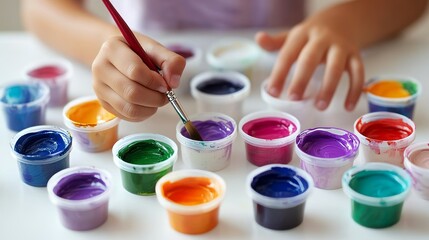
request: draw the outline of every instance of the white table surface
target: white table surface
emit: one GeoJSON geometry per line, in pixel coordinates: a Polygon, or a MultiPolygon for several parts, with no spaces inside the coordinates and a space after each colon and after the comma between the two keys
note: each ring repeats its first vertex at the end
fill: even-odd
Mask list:
{"type": "MultiPolygon", "coordinates": [[[[342,190],[314,190],[307,201],[303,223],[294,229],[282,231],[269,230],[258,225],[254,220],[252,203],[245,190],[245,179],[248,173],[257,167],[246,161],[243,139],[239,135],[234,143],[231,163],[226,169],[216,172],[226,180],[227,188],[226,196],[221,208],[219,225],[213,230],[205,234],[193,236],[176,232],[169,225],[166,212],[157,201],[156,196],[138,196],[127,192],[122,186],[119,169],[114,165],[111,152],[87,153],[74,146],[70,156],[71,166],[89,165],[108,170],[113,176],[114,189],[110,201],[108,221],[103,225],[91,231],[79,232],[68,230],[61,225],[55,208],[49,200],[46,188],[37,188],[26,185],[20,179],[16,162],[10,154],[9,140],[14,134],[7,129],[4,117],[0,113],[0,239],[175,239],[391,239],[427,239],[429,235],[429,201],[421,200],[413,191],[405,201],[400,222],[393,226],[383,229],[371,229],[363,227],[354,222],[351,217],[351,203],[342,190]]],[[[429,141],[429,113],[427,109],[429,86],[429,35],[422,21],[405,35],[367,50],[364,54],[367,78],[382,74],[398,74],[412,76],[421,81],[423,88],[423,94],[418,100],[415,114],[416,132],[416,142],[429,141]]],[[[30,35],[18,32],[1,32],[0,37],[0,84],[12,82],[20,78],[22,70],[29,63],[51,57],[61,57],[30,35]]],[[[366,99],[363,95],[354,112],[346,112],[342,106],[348,82],[345,76],[330,107],[325,112],[319,112],[313,108],[303,109],[315,121],[304,128],[322,126],[334,126],[353,131],[353,122],[367,111],[366,99]]],[[[148,132],[163,134],[176,141],[175,134],[175,127],[179,119],[170,105],[166,105],[153,117],[143,123],[132,123],[121,121],[119,129],[119,138],[135,133],[148,132]]],[[[244,105],[244,114],[267,108],[259,93],[260,83],[268,74],[276,56],[267,54],[261,58],[252,77],[252,92],[244,105]]],[[[69,99],[93,94],[90,69],[74,62],[75,73],[69,85],[69,99]]],[[[219,38],[219,33],[201,33],[164,34],[154,35],[160,40],[175,40],[188,42],[206,49],[208,45],[219,38]]],[[[61,108],[47,110],[47,124],[64,127],[61,116],[61,108]]],[[[181,95],[180,99],[190,115],[196,111],[196,104],[190,95],[181,95]]],[[[232,36],[252,37],[252,31],[227,35],[232,36]]],[[[179,157],[174,169],[186,168],[179,157]]],[[[292,165],[298,165],[298,156],[294,155],[292,165]]]]}

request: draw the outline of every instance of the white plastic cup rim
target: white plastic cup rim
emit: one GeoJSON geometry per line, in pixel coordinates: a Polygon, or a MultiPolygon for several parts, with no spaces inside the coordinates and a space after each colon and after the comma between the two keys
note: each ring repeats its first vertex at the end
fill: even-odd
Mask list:
{"type": "Polygon", "coordinates": [[[408,195],[410,191],[411,179],[408,173],[404,169],[399,167],[392,164],[379,162],[370,162],[362,165],[353,166],[353,167],[345,172],[342,178],[342,186],[345,193],[352,200],[366,205],[378,207],[387,207],[396,205],[403,202],[408,195]],[[349,182],[350,182],[356,173],[363,171],[376,171],[378,170],[393,171],[399,175],[403,179],[403,183],[406,185],[406,189],[402,192],[398,194],[392,196],[384,197],[373,197],[369,196],[359,193],[354,190],[349,186],[349,182]]]}
{"type": "Polygon", "coordinates": [[[209,47],[206,57],[207,62],[213,67],[217,69],[227,69],[231,70],[242,71],[246,69],[256,62],[256,61],[260,55],[261,51],[257,45],[252,41],[248,39],[242,38],[228,38],[230,39],[225,39],[217,42],[209,47]],[[226,49],[225,51],[233,46],[239,44],[246,49],[246,54],[240,55],[240,59],[223,59],[218,57],[216,53],[221,49],[226,49]]]}
{"type": "Polygon", "coordinates": [[[192,78],[191,83],[191,93],[194,98],[200,101],[209,103],[214,104],[231,104],[235,102],[243,101],[250,93],[250,80],[246,76],[241,73],[233,71],[221,71],[223,72],[215,71],[208,71],[199,74],[192,78]],[[238,91],[233,93],[219,95],[206,93],[198,90],[198,85],[206,81],[217,77],[236,83],[242,84],[244,87],[238,91]]]}
{"type": "Polygon", "coordinates": [[[53,78],[47,78],[42,80],[59,79],[63,81],[68,81],[72,75],[73,73],[73,68],[71,62],[65,59],[43,59],[45,60],[38,61],[30,64],[25,67],[23,73],[23,77],[30,80],[38,80],[42,78],[33,77],[29,75],[29,72],[36,69],[47,66],[57,66],[61,67],[65,70],[64,74],[61,75],[53,78]]]}
{"type": "Polygon", "coordinates": [[[370,145],[371,140],[377,142],[381,148],[393,148],[398,149],[406,147],[415,139],[415,125],[413,121],[409,118],[403,115],[396,113],[390,112],[386,112],[380,111],[382,112],[374,112],[365,114],[357,119],[354,123],[354,131],[355,135],[359,138],[361,144],[366,145],[370,145]],[[412,133],[408,136],[402,139],[396,140],[387,140],[371,139],[361,134],[357,128],[359,121],[365,122],[369,122],[380,119],[401,119],[412,127],[412,133]],[[397,143],[394,145],[390,144],[393,142],[397,143]]]}
{"type": "Polygon", "coordinates": [[[307,129],[303,131],[297,136],[296,141],[301,137],[307,134],[317,130],[325,131],[333,133],[333,134],[342,135],[348,134],[352,139],[357,144],[351,147],[353,147],[350,152],[345,155],[337,157],[327,158],[314,156],[309,154],[305,152],[300,148],[298,144],[296,144],[296,153],[301,160],[310,164],[323,167],[340,167],[348,164],[354,161],[358,153],[360,141],[356,135],[346,130],[334,127],[316,127],[318,128],[307,129]]]}
{"type": "MultiPolygon", "coordinates": [[[[11,83],[2,87],[2,92],[4,91],[3,90],[9,87],[16,86],[35,86],[39,88],[41,92],[41,93],[40,97],[30,102],[17,104],[15,103],[7,103],[3,101],[0,101],[0,104],[8,108],[12,107],[20,109],[21,108],[26,107],[41,106],[45,105],[49,102],[50,98],[50,90],[47,84],[46,84],[42,82],[36,82],[20,81],[22,82],[17,82],[11,83]]],[[[0,96],[1,100],[2,96],[0,96]]]]}
{"type": "Polygon", "coordinates": [[[178,157],[178,149],[177,145],[174,141],[167,137],[159,134],[147,133],[142,133],[138,134],[133,134],[122,138],[115,143],[112,148],[113,159],[116,166],[120,169],[127,172],[134,173],[147,174],[156,173],[164,170],[170,167],[174,164],[178,157]],[[165,143],[170,146],[173,150],[173,155],[167,159],[163,161],[157,163],[151,164],[144,164],[144,165],[128,163],[121,159],[118,155],[119,151],[124,147],[136,141],[140,141],[141,140],[154,140],[159,141],[165,143]]]}
{"type": "Polygon", "coordinates": [[[255,146],[270,148],[270,147],[274,148],[290,144],[294,142],[300,131],[300,123],[298,119],[292,115],[287,113],[275,110],[268,110],[266,111],[259,111],[251,113],[245,116],[240,120],[239,125],[239,131],[243,139],[248,143],[255,146]],[[258,138],[251,136],[243,131],[243,126],[248,122],[257,119],[264,118],[268,118],[271,117],[283,118],[289,120],[296,126],[297,130],[288,136],[282,138],[274,139],[266,139],[258,138]]]}
{"type": "Polygon", "coordinates": [[[67,114],[70,109],[71,108],[77,105],[87,102],[95,100],[97,100],[97,96],[84,96],[86,97],[81,97],[73,100],[66,104],[63,109],[63,114],[64,124],[71,130],[73,130],[79,132],[97,132],[109,129],[114,127],[119,124],[120,120],[118,117],[116,117],[106,122],[100,123],[94,126],[76,126],[71,119],[68,118],[67,114]]]}
{"type": "Polygon", "coordinates": [[[104,170],[93,167],[87,166],[79,166],[77,167],[67,168],[56,173],[50,178],[47,184],[47,189],[49,197],[52,203],[60,208],[79,211],[84,211],[93,209],[98,206],[99,206],[108,201],[111,193],[112,186],[111,181],[111,177],[110,173],[104,170]],[[77,173],[99,173],[102,177],[103,182],[106,184],[106,190],[102,193],[96,196],[85,199],[77,200],[66,199],[60,197],[54,193],[54,189],[58,182],[65,177],[77,173]]]}
{"type": "Polygon", "coordinates": [[[187,215],[193,215],[205,213],[211,211],[219,206],[224,198],[226,190],[226,184],[224,180],[220,176],[215,173],[208,171],[204,170],[192,169],[185,169],[183,170],[179,170],[168,173],[159,179],[156,185],[155,190],[157,198],[159,202],[162,206],[168,210],[178,214],[187,215]],[[164,197],[163,191],[162,187],[164,183],[169,182],[173,182],[190,177],[203,177],[211,179],[214,183],[216,189],[218,193],[217,197],[210,201],[202,204],[194,205],[184,205],[176,203],[164,197]]]}
{"type": "Polygon", "coordinates": [[[269,164],[261,167],[256,168],[248,174],[246,181],[246,186],[247,192],[249,196],[254,201],[266,207],[279,209],[290,208],[297,206],[302,203],[306,201],[314,186],[314,182],[312,177],[305,171],[300,168],[291,165],[285,164],[269,164]],[[292,197],[276,198],[265,196],[255,191],[251,186],[252,181],[256,176],[273,168],[274,167],[287,168],[292,170],[296,172],[299,176],[303,177],[308,184],[308,188],[302,193],[298,195],[292,197]]]}
{"type": "Polygon", "coordinates": [[[192,149],[204,151],[204,150],[211,151],[221,149],[229,145],[233,142],[236,137],[237,133],[237,128],[235,120],[231,117],[225,114],[214,112],[205,112],[203,113],[196,114],[189,117],[191,121],[202,121],[209,120],[227,122],[231,122],[234,129],[232,133],[224,138],[216,140],[210,141],[199,141],[192,139],[186,137],[181,134],[181,130],[185,127],[184,126],[183,122],[179,121],[176,127],[176,137],[180,144],[187,147],[192,149]]]}
{"type": "Polygon", "coordinates": [[[381,76],[372,78],[365,84],[367,88],[373,84],[379,81],[384,80],[393,80],[401,82],[406,81],[411,81],[417,85],[417,92],[411,96],[400,98],[391,98],[383,97],[375,95],[370,92],[366,92],[367,98],[368,96],[368,101],[376,105],[387,107],[405,107],[414,104],[421,93],[422,88],[420,82],[413,78],[401,76],[391,76],[385,75],[387,76],[381,76]]]}
{"type": "Polygon", "coordinates": [[[417,165],[412,161],[411,161],[410,157],[413,152],[420,150],[429,150],[429,143],[427,142],[421,142],[417,143],[413,143],[404,149],[404,164],[405,168],[409,170],[411,172],[417,172],[425,176],[429,176],[429,168],[425,168],[417,165]]]}
{"type": "Polygon", "coordinates": [[[40,126],[35,126],[24,129],[19,132],[11,139],[10,143],[11,151],[12,155],[16,158],[18,162],[31,165],[43,165],[53,163],[61,160],[71,152],[72,148],[72,137],[70,133],[66,130],[55,126],[43,125],[38,125],[40,126]],[[24,155],[19,153],[15,151],[15,147],[16,143],[20,138],[26,134],[36,132],[42,131],[45,130],[50,130],[61,133],[68,137],[68,150],[66,151],[58,152],[43,160],[29,160],[25,159],[24,155]]]}

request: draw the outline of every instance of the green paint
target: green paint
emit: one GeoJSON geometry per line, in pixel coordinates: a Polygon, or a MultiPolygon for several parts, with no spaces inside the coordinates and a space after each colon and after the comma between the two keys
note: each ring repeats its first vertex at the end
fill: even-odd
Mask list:
{"type": "Polygon", "coordinates": [[[418,89],[417,88],[417,84],[413,83],[415,82],[409,81],[406,81],[402,82],[402,84],[403,88],[407,90],[408,91],[410,95],[412,95],[416,94],[418,89]]]}
{"type": "Polygon", "coordinates": [[[138,172],[130,172],[122,170],[121,171],[122,182],[125,189],[132,193],[140,195],[151,195],[155,194],[155,187],[158,180],[166,174],[172,171],[173,164],[170,165],[157,171],[151,171],[153,168],[153,164],[158,164],[170,158],[174,153],[173,148],[164,142],[157,141],[152,139],[135,141],[119,150],[118,155],[119,158],[128,163],[138,165],[148,165],[147,169],[148,171],[144,173],[138,172]]]}
{"type": "Polygon", "coordinates": [[[119,150],[118,157],[124,161],[131,164],[144,165],[152,164],[161,162],[167,159],[173,155],[174,151],[171,146],[163,142],[158,141],[151,139],[146,140],[142,140],[133,142],[119,150]]]}
{"type": "Polygon", "coordinates": [[[362,171],[355,174],[349,183],[349,186],[355,191],[361,194],[372,197],[380,198],[379,206],[373,206],[362,203],[356,201],[352,201],[352,218],[358,223],[364,226],[372,228],[381,228],[388,227],[398,222],[400,218],[403,202],[391,206],[381,198],[383,198],[397,195],[403,192],[409,187],[407,183],[400,175],[393,171],[371,170],[365,170],[367,171],[362,171]]]}

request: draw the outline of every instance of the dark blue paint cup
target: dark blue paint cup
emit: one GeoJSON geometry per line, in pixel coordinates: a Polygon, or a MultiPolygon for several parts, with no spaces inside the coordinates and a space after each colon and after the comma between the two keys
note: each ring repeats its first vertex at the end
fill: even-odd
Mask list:
{"type": "Polygon", "coordinates": [[[17,132],[29,127],[46,124],[45,123],[46,108],[50,98],[50,92],[49,88],[46,84],[38,82],[23,82],[19,83],[15,83],[4,86],[0,90],[0,104],[4,112],[8,128],[13,131],[17,132]]]}
{"type": "Polygon", "coordinates": [[[263,227],[275,230],[285,230],[294,228],[298,226],[303,222],[305,205],[307,199],[314,186],[312,178],[308,173],[301,169],[290,165],[282,164],[270,164],[258,168],[249,173],[247,180],[247,187],[248,193],[253,201],[255,221],[263,227]]]}
{"type": "Polygon", "coordinates": [[[38,187],[46,187],[48,180],[56,173],[69,167],[69,156],[72,146],[72,137],[68,131],[57,127],[51,126],[43,125],[28,128],[17,133],[12,139],[10,143],[11,151],[12,155],[17,159],[18,166],[21,178],[23,182],[31,186],[38,187]]]}

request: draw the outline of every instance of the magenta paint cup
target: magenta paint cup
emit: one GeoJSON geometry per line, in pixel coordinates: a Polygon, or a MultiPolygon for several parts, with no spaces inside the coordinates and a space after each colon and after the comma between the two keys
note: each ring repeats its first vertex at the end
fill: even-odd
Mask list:
{"type": "Polygon", "coordinates": [[[182,73],[180,81],[180,87],[174,90],[176,94],[189,94],[190,90],[190,82],[193,77],[198,74],[201,68],[202,63],[203,53],[201,48],[190,44],[192,43],[178,42],[170,42],[165,45],[168,49],[180,55],[185,58],[186,62],[186,66],[182,73]]]}
{"type": "Polygon", "coordinates": [[[290,114],[278,111],[260,111],[258,112],[250,113],[242,118],[239,124],[239,129],[241,136],[245,142],[247,160],[251,163],[257,166],[261,166],[269,164],[286,164],[291,161],[294,150],[295,140],[300,130],[300,124],[299,120],[290,114]]]}
{"type": "Polygon", "coordinates": [[[5,85],[0,88],[0,105],[4,113],[7,127],[12,131],[18,132],[26,128],[38,125],[44,125],[46,118],[46,109],[50,98],[48,85],[42,83],[28,82],[18,82],[5,85]]]}
{"type": "Polygon", "coordinates": [[[270,164],[258,168],[249,173],[247,177],[246,186],[248,194],[253,201],[255,221],[260,225],[266,228],[276,230],[285,230],[294,228],[298,226],[303,222],[304,218],[305,203],[314,186],[312,178],[308,173],[301,169],[290,165],[280,164],[270,164]]]}
{"type": "Polygon", "coordinates": [[[79,231],[90,230],[98,227],[104,223],[108,217],[108,205],[112,186],[111,183],[111,175],[106,171],[92,167],[87,167],[82,166],[65,169],[55,174],[48,182],[47,188],[49,197],[51,201],[57,208],[61,222],[66,228],[79,231]]]}
{"type": "Polygon", "coordinates": [[[425,200],[429,200],[429,142],[421,142],[419,143],[414,143],[407,147],[404,152],[404,162],[405,168],[410,175],[412,179],[414,192],[420,197],[425,200]]]}
{"type": "Polygon", "coordinates": [[[382,111],[398,113],[408,117],[408,118],[413,119],[414,111],[417,100],[421,94],[422,88],[420,82],[413,78],[402,76],[391,76],[388,75],[384,76],[372,77],[366,84],[365,86],[368,103],[369,112],[375,112],[382,111]],[[399,97],[397,96],[398,92],[397,88],[401,88],[401,92],[406,92],[410,95],[399,97]],[[385,84],[379,84],[383,82],[385,84]],[[388,85],[387,82],[391,82],[388,85]],[[395,96],[397,97],[390,97],[395,96]]]}
{"type": "Polygon", "coordinates": [[[64,59],[52,59],[38,62],[27,66],[24,70],[24,77],[31,81],[42,82],[48,85],[50,90],[50,97],[49,106],[57,107],[65,105],[68,101],[68,84],[73,74],[73,69],[72,64],[68,61],[64,59]]]}
{"type": "Polygon", "coordinates": [[[220,112],[232,117],[238,121],[242,115],[242,110],[243,102],[250,93],[250,81],[248,77],[238,72],[226,71],[219,72],[211,71],[198,74],[191,80],[191,93],[197,103],[198,112],[220,112]]]}
{"type": "Polygon", "coordinates": [[[295,150],[300,160],[300,167],[310,174],[313,178],[315,187],[322,189],[336,189],[341,188],[341,179],[345,171],[352,167],[359,150],[359,140],[356,135],[348,131],[342,129],[331,127],[319,127],[302,131],[296,138],[296,146],[295,150]]]}
{"type": "Polygon", "coordinates": [[[241,38],[231,38],[227,39],[223,39],[212,44],[208,49],[206,55],[206,59],[211,68],[215,70],[230,71],[238,71],[250,76],[250,71],[252,66],[256,63],[259,58],[261,54],[261,50],[255,42],[249,39],[241,38]]]}
{"type": "Polygon", "coordinates": [[[413,121],[407,117],[398,113],[386,112],[375,112],[366,114],[357,119],[354,124],[354,132],[360,141],[360,148],[361,160],[364,162],[384,162],[404,167],[404,150],[415,140],[415,125],[413,121]]]}
{"type": "Polygon", "coordinates": [[[101,104],[95,96],[84,96],[76,99],[68,103],[63,109],[63,119],[66,126],[71,132],[79,148],[87,152],[99,152],[108,150],[112,148],[118,138],[118,127],[120,119],[103,108],[101,104]]]}
{"type": "Polygon", "coordinates": [[[236,123],[233,118],[221,113],[210,112],[206,113],[201,113],[190,116],[190,119],[204,141],[197,141],[190,138],[182,122],[179,122],[176,127],[176,137],[180,144],[181,154],[182,159],[186,166],[192,168],[210,171],[218,171],[228,166],[230,162],[233,144],[237,134],[237,130],[236,123]]]}

